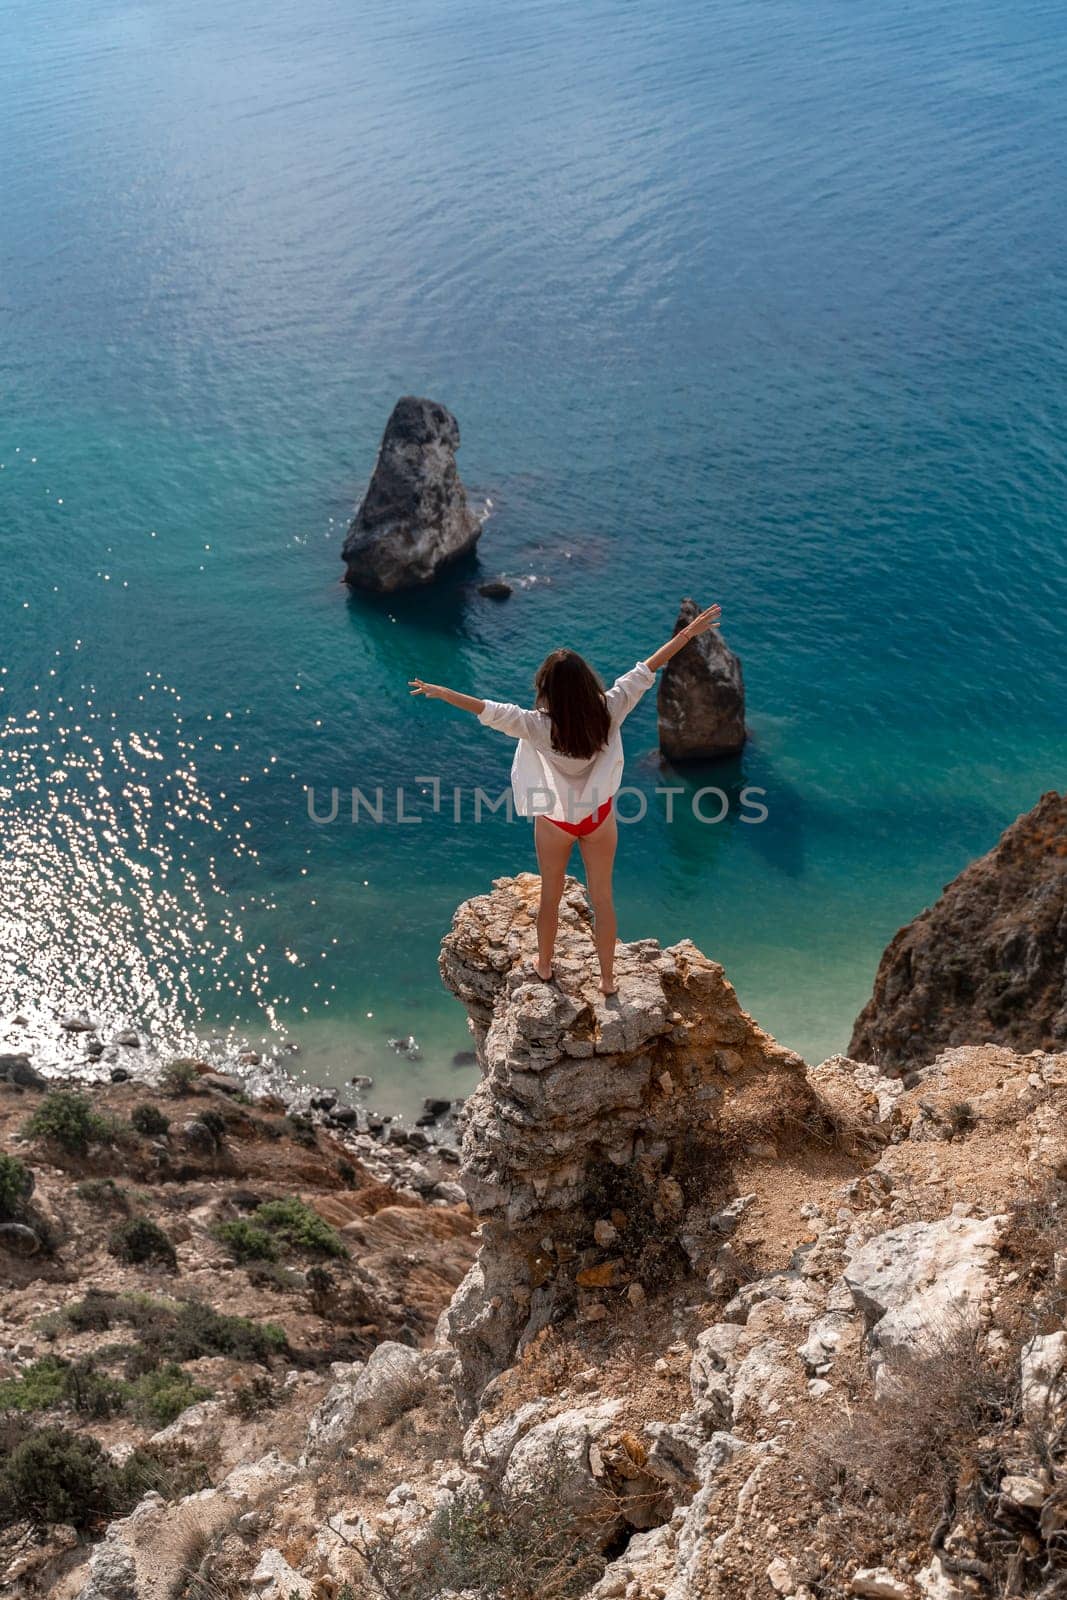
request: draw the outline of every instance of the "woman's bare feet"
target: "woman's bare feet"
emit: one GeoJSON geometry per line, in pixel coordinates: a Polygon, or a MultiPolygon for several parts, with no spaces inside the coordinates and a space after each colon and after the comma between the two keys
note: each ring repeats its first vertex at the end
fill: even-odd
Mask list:
{"type": "Polygon", "coordinates": [[[545,982],[549,982],[553,980],[554,976],[554,969],[550,964],[547,971],[542,970],[542,965],[538,962],[535,966],[535,971],[539,979],[545,982]]]}
{"type": "Polygon", "coordinates": [[[612,979],[602,978],[599,984],[600,991],[605,998],[611,997],[618,994],[618,987],[612,979]]]}

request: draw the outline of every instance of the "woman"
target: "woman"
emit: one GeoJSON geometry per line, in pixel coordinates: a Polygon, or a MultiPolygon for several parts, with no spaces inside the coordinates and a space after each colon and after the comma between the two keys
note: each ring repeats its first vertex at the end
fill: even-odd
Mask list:
{"type": "Polygon", "coordinates": [[[601,993],[608,997],[617,993],[613,971],[617,925],[612,896],[612,875],[618,830],[611,804],[624,770],[620,725],[654,681],[654,673],[695,637],[718,625],[721,608],[713,604],[649,657],[618,678],[606,693],[592,668],[575,652],[559,648],[545,659],[535,677],[535,710],[473,697],[416,678],[409,683],[413,694],[440,700],[476,715],[483,724],[519,740],[511,772],[517,813],[533,816],[541,889],[537,926],[538,944],[537,974],[546,983],[553,978],[552,960],[567,864],[576,837],[579,842],[593,914],[601,993]]]}

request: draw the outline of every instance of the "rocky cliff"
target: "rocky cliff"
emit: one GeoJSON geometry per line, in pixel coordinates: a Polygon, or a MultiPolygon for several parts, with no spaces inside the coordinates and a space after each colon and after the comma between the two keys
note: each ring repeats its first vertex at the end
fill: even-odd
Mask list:
{"type": "Polygon", "coordinates": [[[936,903],[897,933],[881,958],[872,996],[857,1020],[850,1047],[851,1055],[895,1070],[931,1060],[945,1046],[990,1041],[1025,1049],[1061,1049],[1067,1046],[1067,796],[1051,792],[1006,830],[998,844],[947,886],[936,903]]]}
{"type": "Polygon", "coordinates": [[[497,881],[492,892],[463,904],[443,945],[440,968],[446,983],[467,1008],[484,1079],[467,1104],[460,1181],[482,1225],[480,1259],[449,1310],[449,1336],[461,1359],[463,1404],[475,1407],[487,1381],[508,1365],[517,1348],[567,1313],[595,1320],[624,1293],[632,1305],[684,1275],[707,1274],[728,1228],[720,1212],[731,1196],[731,1167],[738,1158],[775,1159],[782,1139],[792,1142],[814,1111],[801,1060],[775,1043],[742,1010],[722,969],[687,941],[665,950],[651,939],[622,946],[617,967],[619,993],[606,1001],[596,987],[590,916],[581,886],[569,879],[561,906],[554,983],[542,983],[534,972],[538,878],[527,874],[497,881]]]}
{"type": "Polygon", "coordinates": [[[470,508],[454,459],[461,440],[457,420],[444,406],[426,399],[404,397],[396,403],[385,429],[370,484],[352,522],[342,550],[349,585],[383,593],[430,582],[441,568],[473,550],[481,533],[482,521],[470,508]]]}
{"type": "MultiPolygon", "coordinates": [[[[368,1189],[360,1173],[342,1206],[322,1191],[330,1149],[289,1155],[293,1179],[350,1252],[297,1290],[291,1257],[268,1262],[254,1292],[287,1309],[285,1348],[269,1340],[226,1400],[227,1365],[174,1350],[187,1380],[215,1385],[216,1398],[192,1403],[152,1443],[157,1471],[134,1507],[110,1521],[90,1506],[50,1528],[10,1519],[11,1467],[0,1467],[0,1503],[18,1591],[69,1600],[154,1600],[159,1594],[308,1600],[987,1600],[1061,1595],[1067,1565],[1067,1055],[983,1045],[951,1049],[904,1077],[843,1056],[809,1069],[745,1016],[721,968],[688,943],[622,945],[618,1001],[599,997],[585,898],[568,884],[553,986],[531,977],[536,879],[519,876],[460,906],[441,952],[444,978],[468,1010],[483,1077],[467,1111],[459,1175],[478,1223],[476,1257],[431,1333],[427,1314],[467,1241],[462,1210],[431,1190],[425,1207],[368,1189]],[[410,1271],[421,1315],[405,1324],[386,1293],[374,1324],[359,1305],[358,1347],[334,1360],[328,1380],[301,1352],[328,1337],[331,1299],[375,1265],[378,1284],[410,1271]]],[[[117,1475],[129,1442],[114,1419],[75,1410],[91,1393],[80,1375],[52,1400],[40,1364],[48,1339],[31,1314],[53,1285],[44,1278],[3,1302],[8,1389],[101,1443],[95,1473],[117,1475]]],[[[125,1293],[76,1320],[112,1364],[131,1335],[155,1352],[176,1326],[204,1341],[220,1321],[182,1312],[170,1278],[141,1269],[152,1298],[125,1293]]],[[[245,1230],[217,1229],[248,1201],[197,1174],[197,1200],[169,1200],[181,1276],[223,1296],[252,1271],[203,1254],[206,1241],[248,1242],[245,1230]]],[[[116,1203],[95,1190],[68,1207],[79,1231],[85,1205],[116,1203]]],[[[242,1115],[236,1105],[226,1138],[236,1148],[242,1115]]],[[[39,1188],[56,1187],[38,1151],[39,1188]]],[[[321,1235],[302,1213],[304,1244],[321,1235]]],[[[8,1183],[8,1201],[37,1203],[8,1183]]]]}

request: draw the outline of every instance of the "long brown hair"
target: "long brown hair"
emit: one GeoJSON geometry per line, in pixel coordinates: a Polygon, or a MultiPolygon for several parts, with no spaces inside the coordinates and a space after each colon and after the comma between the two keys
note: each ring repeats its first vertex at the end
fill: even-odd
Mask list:
{"type": "Polygon", "coordinates": [[[568,649],[558,649],[548,655],[535,676],[536,705],[549,714],[552,746],[560,755],[589,760],[607,744],[611,725],[604,689],[596,673],[580,655],[568,649]]]}

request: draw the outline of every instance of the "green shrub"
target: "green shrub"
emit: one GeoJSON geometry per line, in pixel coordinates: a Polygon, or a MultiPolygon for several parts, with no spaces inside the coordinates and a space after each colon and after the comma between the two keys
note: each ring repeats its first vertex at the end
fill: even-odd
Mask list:
{"type": "Polygon", "coordinates": [[[118,1326],[129,1326],[136,1334],[139,1342],[130,1356],[130,1364],[144,1374],[166,1361],[183,1362],[218,1353],[241,1359],[262,1361],[288,1348],[285,1331],[273,1322],[257,1323],[247,1318],[220,1313],[197,1299],[174,1300],[143,1294],[118,1294],[90,1290],[84,1299],[67,1308],[63,1317],[69,1327],[76,1330],[105,1331],[118,1326]]]}
{"type": "Polygon", "coordinates": [[[95,1418],[105,1418],[116,1414],[126,1407],[129,1396],[129,1386],[98,1370],[92,1357],[66,1364],[64,1398],[76,1412],[95,1418]]]}
{"type": "Polygon", "coordinates": [[[91,1436],[72,1433],[60,1427],[47,1427],[34,1431],[14,1445],[0,1470],[0,1509],[7,1524],[25,1520],[38,1527],[62,1522],[84,1530],[124,1509],[129,1500],[121,1475],[102,1446],[91,1436]]]}
{"type": "Polygon", "coordinates": [[[76,1332],[86,1332],[105,1331],[112,1326],[113,1307],[120,1298],[112,1292],[90,1289],[82,1301],[72,1303],[60,1314],[69,1327],[76,1332]]]}
{"type": "Polygon", "coordinates": [[[146,1137],[164,1137],[169,1131],[171,1119],[150,1103],[143,1103],[135,1107],[130,1117],[131,1126],[140,1134],[146,1137]]]}
{"type": "Polygon", "coordinates": [[[175,1420],[188,1406],[210,1397],[213,1391],[199,1385],[176,1363],[171,1362],[143,1374],[130,1387],[130,1407],[139,1420],[154,1425],[157,1429],[165,1427],[175,1420]]]}
{"type": "Polygon", "coordinates": [[[336,1257],[346,1256],[348,1252],[337,1232],[312,1209],[296,1196],[261,1203],[254,1214],[256,1221],[293,1247],[311,1253],[336,1257]]]}
{"type": "Polygon", "coordinates": [[[212,1230],[214,1236],[229,1252],[237,1262],[275,1260],[278,1254],[277,1247],[271,1235],[265,1228],[259,1227],[246,1219],[218,1223],[212,1230]]]}
{"type": "Polygon", "coordinates": [[[76,1186],[75,1193],[85,1202],[101,1209],[112,1209],[125,1212],[129,1210],[129,1198],[125,1190],[111,1177],[88,1178],[76,1186]]]}
{"type": "Polygon", "coordinates": [[[20,1217],[34,1187],[33,1172],[19,1158],[6,1154],[0,1154],[0,1220],[8,1220],[20,1217]]]}
{"type": "Polygon", "coordinates": [[[160,1076],[160,1086],[164,1092],[174,1097],[180,1097],[188,1094],[199,1076],[197,1060],[190,1058],[175,1058],[165,1064],[160,1076]]]}
{"type": "Polygon", "coordinates": [[[134,1504],[150,1491],[155,1491],[167,1500],[176,1500],[211,1486],[211,1477],[203,1462],[186,1447],[173,1445],[164,1447],[146,1446],[133,1451],[120,1468],[122,1489],[130,1505],[134,1504]]]}
{"type": "Polygon", "coordinates": [[[71,1155],[84,1155],[92,1143],[102,1142],[111,1136],[112,1130],[111,1124],[93,1110],[86,1096],[67,1090],[56,1090],[47,1093],[24,1125],[23,1132],[26,1137],[51,1140],[71,1155]]]}
{"type": "Polygon", "coordinates": [[[133,1265],[158,1264],[177,1271],[177,1260],[175,1248],[170,1238],[152,1219],[145,1217],[135,1217],[121,1224],[113,1230],[108,1244],[109,1253],[125,1263],[133,1265]]]}
{"type": "Polygon", "coordinates": [[[0,1410],[12,1409],[27,1412],[47,1409],[59,1403],[65,1396],[66,1375],[69,1363],[51,1355],[47,1355],[29,1365],[18,1377],[0,1381],[0,1410]]]}

